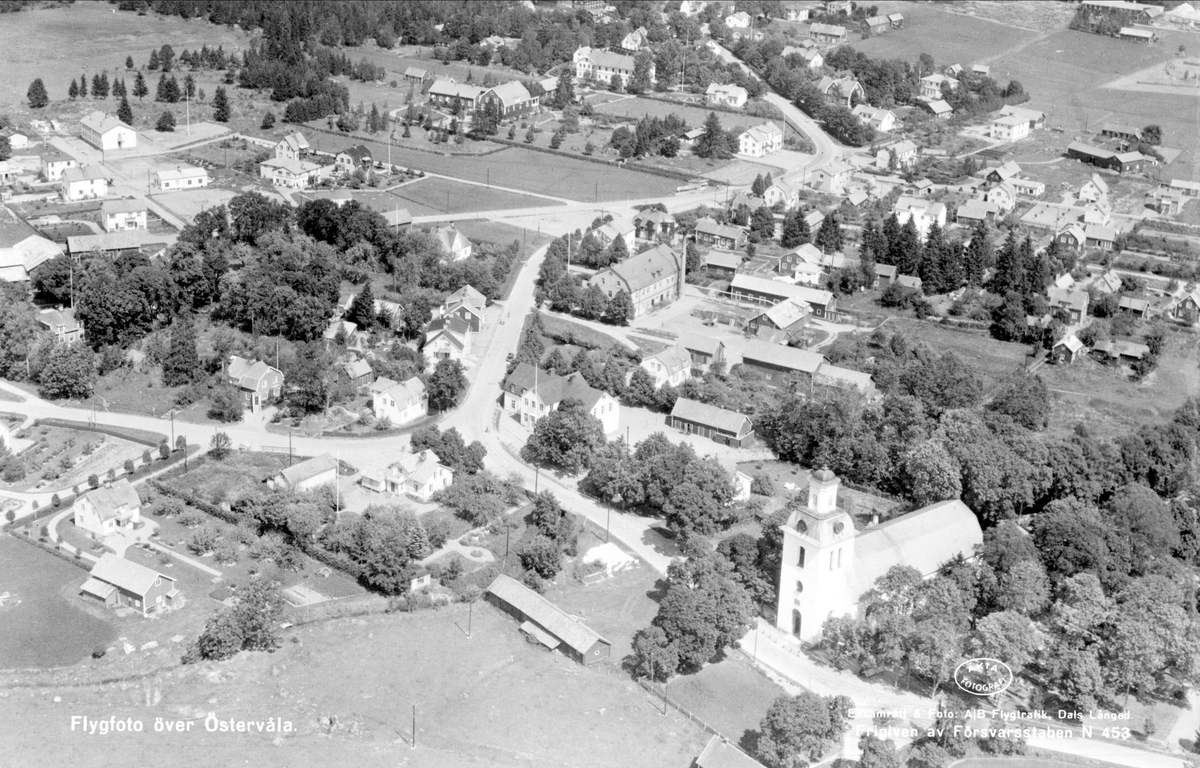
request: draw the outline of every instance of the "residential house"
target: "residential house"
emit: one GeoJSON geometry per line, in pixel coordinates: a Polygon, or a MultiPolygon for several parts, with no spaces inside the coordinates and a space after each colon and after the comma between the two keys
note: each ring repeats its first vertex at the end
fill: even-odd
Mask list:
{"type": "Polygon", "coordinates": [[[173,169],[155,171],[152,175],[151,186],[161,191],[168,191],[206,188],[211,182],[211,178],[207,170],[201,167],[180,165],[173,169]]]}
{"type": "Polygon", "coordinates": [[[813,376],[825,360],[822,353],[774,344],[755,339],[749,341],[743,353],[742,369],[750,370],[763,376],[769,386],[777,387],[785,385],[788,381],[793,380],[805,387],[811,385],[813,376]]]}
{"type": "Polygon", "coordinates": [[[471,334],[481,332],[487,303],[486,297],[472,286],[466,285],[448,296],[439,311],[440,316],[457,318],[464,323],[471,334]]]}
{"type": "Polygon", "coordinates": [[[951,77],[935,73],[921,78],[920,83],[920,96],[931,101],[942,99],[943,89],[954,91],[959,87],[959,81],[951,77]]]}
{"type": "Polygon", "coordinates": [[[895,265],[875,264],[875,287],[881,290],[885,290],[891,286],[895,281],[899,272],[895,265]]]}
{"type": "Polygon", "coordinates": [[[611,298],[621,291],[627,292],[633,303],[633,318],[640,317],[659,305],[670,302],[677,298],[683,286],[685,262],[666,245],[659,245],[599,271],[589,281],[589,285],[599,286],[607,297],[611,298]]]}
{"type": "Polygon", "coordinates": [[[711,0],[682,0],[679,10],[684,16],[693,17],[698,15],[710,4],[711,0]]]}
{"type": "Polygon", "coordinates": [[[1091,287],[1097,292],[1103,294],[1110,294],[1120,292],[1123,282],[1119,274],[1110,269],[1096,278],[1091,287]]]}
{"type": "Polygon", "coordinates": [[[1150,353],[1148,345],[1125,341],[1107,339],[1096,343],[1092,350],[1094,356],[1105,362],[1116,362],[1124,364],[1132,364],[1145,358],[1150,353]]]}
{"type": "Polygon", "coordinates": [[[1015,116],[1020,117],[1028,122],[1030,131],[1044,129],[1045,127],[1046,114],[1043,112],[1022,107],[1006,105],[999,110],[999,116],[1015,116]]]}
{"type": "Polygon", "coordinates": [[[1108,185],[1102,177],[1098,174],[1093,173],[1090,179],[1082,185],[1078,194],[1079,201],[1084,202],[1095,202],[1107,198],[1109,191],[1108,185]]]}
{"type": "Polygon", "coordinates": [[[618,239],[622,240],[628,253],[634,253],[636,234],[636,225],[622,216],[614,216],[611,220],[588,232],[602,247],[609,248],[618,239]]]}
{"type": "MultiPolygon", "coordinates": [[[[626,85],[634,74],[635,57],[584,46],[576,50],[573,56],[576,78],[580,81],[593,80],[610,86],[613,77],[620,76],[626,85]]],[[[655,70],[652,62],[650,69],[650,78],[653,83],[655,77],[655,70]]]]}
{"type": "Polygon", "coordinates": [[[655,209],[646,209],[639,212],[634,216],[633,221],[635,236],[647,240],[655,241],[660,240],[667,243],[675,243],[677,228],[676,220],[671,214],[655,209]]]}
{"type": "Polygon", "coordinates": [[[1082,219],[1085,225],[1091,224],[1103,226],[1111,224],[1112,206],[1106,198],[1101,200],[1087,204],[1084,208],[1084,213],[1082,219]]]}
{"type": "Polygon", "coordinates": [[[696,141],[706,133],[704,127],[696,127],[683,132],[679,136],[680,144],[681,148],[691,151],[694,148],[696,141]]]}
{"type": "Polygon", "coordinates": [[[659,389],[665,385],[677,387],[683,384],[691,375],[692,362],[689,352],[682,347],[673,346],[643,358],[640,367],[644,369],[653,377],[655,389],[659,389]]]}
{"type": "Polygon", "coordinates": [[[840,159],[834,161],[810,174],[812,180],[811,184],[815,189],[833,195],[840,195],[845,194],[847,186],[856,167],[840,159]]]}
{"type": "Polygon", "coordinates": [[[435,233],[444,255],[450,261],[457,261],[464,260],[470,257],[472,253],[472,243],[452,224],[437,229],[435,233]]]}
{"type": "Polygon", "coordinates": [[[852,110],[853,114],[866,124],[879,133],[889,133],[896,128],[896,113],[886,109],[878,109],[866,104],[856,104],[852,110]]]}
{"type": "Polygon", "coordinates": [[[818,83],[817,88],[824,95],[827,102],[831,104],[844,106],[849,109],[854,103],[865,100],[865,92],[860,82],[852,76],[841,76],[835,77],[826,75],[818,83]]]}
{"type": "Polygon", "coordinates": [[[709,438],[718,443],[734,447],[741,447],[753,437],[753,424],[748,417],[740,413],[683,397],[678,397],[667,420],[672,427],[686,434],[695,434],[709,438]]]}
{"type": "Polygon", "coordinates": [[[1086,238],[1083,227],[1078,224],[1071,224],[1057,233],[1055,237],[1060,246],[1073,250],[1079,250],[1086,247],[1086,238]]]}
{"type": "Polygon", "coordinates": [[[427,449],[415,454],[411,454],[392,464],[384,472],[383,487],[387,492],[406,495],[424,503],[430,502],[434,494],[450,486],[453,481],[453,471],[442,463],[439,457],[432,451],[427,449]]]}
{"type": "Polygon", "coordinates": [[[870,374],[854,370],[836,366],[823,362],[813,376],[813,385],[856,392],[868,398],[873,397],[877,391],[870,374]]]}
{"type": "Polygon", "coordinates": [[[819,43],[834,44],[840,44],[846,42],[847,32],[844,26],[819,23],[815,23],[811,25],[809,32],[810,36],[819,43]]]}
{"type": "Polygon", "coordinates": [[[72,507],[73,520],[74,524],[92,538],[96,539],[139,526],[141,519],[140,511],[141,505],[140,497],[127,478],[123,478],[95,489],[77,498],[72,507]]]}
{"type": "Polygon", "coordinates": [[[579,620],[556,606],[544,597],[511,577],[500,573],[488,587],[484,596],[487,601],[500,610],[514,617],[520,624],[520,631],[532,640],[551,650],[557,650],[583,666],[604,662],[611,657],[611,642],[579,620]]]}
{"type": "Polygon", "coordinates": [[[467,323],[456,316],[435,316],[425,327],[423,344],[421,348],[431,370],[440,360],[456,360],[461,362],[470,349],[472,334],[467,323]]]}
{"type": "Polygon", "coordinates": [[[785,209],[795,208],[799,203],[799,188],[781,178],[777,181],[773,181],[772,185],[764,191],[763,199],[767,205],[773,208],[779,204],[785,209]]]}
{"type": "Polygon", "coordinates": [[[712,249],[703,255],[703,268],[714,277],[731,280],[743,263],[743,253],[736,251],[730,251],[719,249],[712,249]]]}
{"type": "Polygon", "coordinates": [[[1100,130],[1100,135],[1105,137],[1116,138],[1131,143],[1135,143],[1140,141],[1140,130],[1130,125],[1115,123],[1107,123],[1102,126],[1100,130]]]}
{"type": "Polygon", "coordinates": [[[1010,160],[994,168],[988,169],[984,175],[985,182],[989,185],[994,185],[1009,182],[1013,179],[1017,178],[1021,172],[1020,166],[1015,162],[1010,160]]]}
{"type": "Polygon", "coordinates": [[[1045,191],[1045,182],[1021,178],[1013,178],[1008,181],[1019,194],[1034,197],[1040,197],[1045,191]]]}
{"type": "Polygon", "coordinates": [[[325,167],[309,161],[280,158],[267,159],[259,164],[260,177],[271,181],[273,186],[294,189],[305,189],[317,183],[327,174],[325,167]]]}
{"type": "Polygon", "coordinates": [[[1101,250],[1113,250],[1118,231],[1114,227],[1089,224],[1084,227],[1085,239],[1085,246],[1091,248],[1097,248],[1101,250]]]}
{"type": "Polygon", "coordinates": [[[426,69],[411,66],[406,68],[403,74],[403,78],[406,82],[417,83],[422,83],[432,78],[430,74],[426,69]]]}
{"type": "Polygon", "coordinates": [[[710,105],[725,106],[737,108],[743,108],[748,98],[748,94],[745,88],[735,85],[723,85],[711,83],[705,93],[706,103],[710,105]]]}
{"type": "Polygon", "coordinates": [[[808,20],[812,7],[811,5],[793,1],[789,2],[784,2],[783,7],[784,19],[790,22],[803,22],[808,20]]]}
{"type": "Polygon", "coordinates": [[[1004,182],[987,188],[981,194],[982,200],[995,204],[998,208],[1001,214],[1005,214],[1010,211],[1015,207],[1017,200],[1017,194],[1016,189],[1010,182],[1004,182]]]}
{"type": "Polygon", "coordinates": [[[698,220],[695,225],[695,240],[697,244],[706,244],[730,250],[742,247],[746,241],[746,233],[744,229],[736,226],[719,224],[711,218],[705,217],[698,220]]]}
{"type": "Polygon", "coordinates": [[[372,153],[366,146],[358,144],[343,150],[335,156],[335,168],[337,173],[344,176],[349,176],[360,170],[365,172],[370,170],[373,165],[372,153]]]}
{"type": "Polygon", "coordinates": [[[1169,184],[1170,188],[1181,191],[1184,196],[1191,198],[1200,197],[1200,182],[1187,180],[1172,179],[1169,184]]]}
{"type": "Polygon", "coordinates": [[[1037,203],[1020,218],[1021,223],[1035,229],[1048,230],[1055,233],[1060,232],[1078,222],[1078,211],[1071,208],[1066,208],[1056,205],[1037,203]]]}
{"type": "Polygon", "coordinates": [[[783,131],[773,122],[769,121],[761,125],[752,127],[742,132],[738,137],[739,154],[755,157],[762,157],[783,148],[783,131]]]}
{"type": "Polygon", "coordinates": [[[1047,292],[1052,310],[1060,310],[1067,316],[1069,324],[1077,324],[1087,317],[1087,311],[1089,296],[1087,291],[1055,288],[1051,288],[1047,292]]]}
{"type": "Polygon", "coordinates": [[[956,63],[946,67],[943,74],[948,77],[955,78],[959,77],[965,70],[961,64],[956,63]]]}
{"type": "Polygon", "coordinates": [[[1086,347],[1080,339],[1074,334],[1070,333],[1057,341],[1052,345],[1050,355],[1056,362],[1069,364],[1074,362],[1086,352],[1086,347]]]}
{"type": "Polygon", "coordinates": [[[458,110],[460,114],[469,115],[475,111],[480,105],[485,89],[471,84],[458,83],[448,79],[437,79],[430,87],[427,93],[430,105],[446,111],[458,110]]]}
{"type": "Polygon", "coordinates": [[[376,419],[381,421],[386,419],[394,426],[403,425],[426,415],[428,411],[428,397],[425,385],[418,377],[412,377],[402,382],[397,382],[386,377],[381,377],[372,384],[370,389],[372,396],[372,409],[376,419]]]}
{"type": "Polygon", "coordinates": [[[339,381],[349,385],[356,389],[370,385],[374,378],[374,372],[369,362],[362,357],[342,362],[338,367],[339,381]]]}
{"type": "Polygon", "coordinates": [[[826,0],[824,6],[826,13],[831,15],[844,14],[848,15],[853,11],[855,4],[852,0],[826,0]]]}
{"type": "Polygon", "coordinates": [[[675,342],[688,351],[692,358],[693,368],[706,368],[716,363],[725,364],[725,349],[722,341],[704,335],[685,333],[681,333],[675,342]]]}
{"type": "Polygon", "coordinates": [[[725,23],[726,27],[732,30],[736,30],[749,29],[752,22],[752,17],[747,13],[743,11],[730,14],[725,19],[725,23]]]}
{"type": "Polygon", "coordinates": [[[780,257],[777,267],[778,273],[782,275],[793,275],[797,267],[803,264],[808,264],[819,267],[825,255],[813,243],[805,243],[790,251],[785,253],[780,257]]]}
{"type": "Polygon", "coordinates": [[[245,405],[255,413],[259,412],[263,405],[280,396],[285,378],[281,371],[261,361],[248,359],[232,355],[226,370],[226,380],[238,389],[245,405]]]}
{"type": "Polygon", "coordinates": [[[1000,211],[1000,207],[996,203],[978,199],[971,199],[958,208],[956,212],[956,221],[961,224],[972,225],[983,222],[993,222],[1000,211]]]}
{"type": "Polygon", "coordinates": [[[1148,316],[1150,308],[1150,302],[1144,299],[1127,296],[1120,297],[1118,305],[1118,310],[1129,314],[1133,316],[1137,319],[1143,319],[1148,316]]]}
{"type": "Polygon", "coordinates": [[[1016,115],[1002,115],[992,119],[989,125],[989,134],[992,138],[1007,142],[1016,142],[1028,137],[1030,133],[1030,126],[1028,121],[1016,115]]]}
{"type": "MultiPolygon", "coordinates": [[[[887,152],[895,161],[895,167],[900,168],[910,168],[918,162],[919,147],[913,142],[909,140],[902,140],[880,152],[887,152]]],[[[891,162],[890,159],[885,160],[885,167],[890,166],[891,162]]]]}
{"type": "Polygon", "coordinates": [[[990,76],[990,67],[986,65],[981,64],[977,64],[972,66],[972,73],[976,75],[985,76],[990,76]]]}
{"type": "Polygon", "coordinates": [[[1191,292],[1175,298],[1168,304],[1165,310],[1166,315],[1176,320],[1189,325],[1195,325],[1200,319],[1200,289],[1195,289],[1191,292]]]}
{"type": "Polygon", "coordinates": [[[628,53],[635,54],[644,47],[648,46],[648,32],[644,26],[632,31],[623,38],[619,47],[628,53]]]}
{"type": "Polygon", "coordinates": [[[108,192],[109,179],[101,166],[69,167],[62,172],[60,184],[63,201],[75,201],[106,196],[108,192]]]}
{"type": "Polygon", "coordinates": [[[901,195],[897,200],[893,208],[901,227],[911,218],[920,237],[925,238],[932,223],[936,222],[940,228],[944,229],[946,224],[946,209],[944,204],[926,199],[901,195]]]}
{"type": "Polygon", "coordinates": [[[72,308],[60,308],[56,309],[41,309],[37,315],[37,320],[43,332],[57,341],[68,344],[72,344],[82,338],[82,328],[76,319],[72,308]]]}
{"type": "Polygon", "coordinates": [[[525,427],[532,429],[538,420],[557,409],[562,401],[569,399],[580,401],[588,412],[600,421],[607,435],[619,429],[620,407],[616,400],[608,393],[590,386],[578,372],[562,377],[546,371],[541,371],[526,363],[520,363],[506,378],[502,385],[503,408],[511,414],[525,427]]]}
{"type": "Polygon", "coordinates": [[[943,99],[932,100],[924,103],[925,108],[937,119],[949,119],[953,114],[953,109],[947,101],[943,99]]]}
{"type": "Polygon", "coordinates": [[[1067,156],[1085,163],[1115,171],[1119,173],[1133,172],[1142,170],[1146,158],[1138,152],[1115,152],[1111,150],[1089,145],[1077,141],[1070,143],[1067,149],[1067,156]]]}
{"type": "Polygon", "coordinates": [[[863,19],[860,25],[860,31],[863,39],[879,35],[891,30],[891,24],[886,16],[876,16],[863,19]]]}
{"type": "Polygon", "coordinates": [[[273,153],[275,159],[299,161],[307,159],[314,154],[306,138],[302,133],[296,131],[286,135],[274,146],[273,153]]]}
{"type": "Polygon", "coordinates": [[[81,120],[81,138],[88,143],[101,150],[109,150],[128,149],[136,147],[137,141],[137,134],[131,127],[112,115],[108,115],[101,111],[95,111],[81,120]]]}
{"type": "Polygon", "coordinates": [[[808,304],[816,317],[822,318],[836,309],[836,298],[831,292],[740,273],[734,277],[730,287],[731,296],[736,300],[763,305],[772,305],[790,299],[797,299],[808,304]]]}
{"type": "Polygon", "coordinates": [[[111,232],[132,229],[147,229],[147,209],[145,203],[135,199],[106,200],[101,207],[101,218],[106,232],[111,232]]]}
{"type": "Polygon", "coordinates": [[[481,104],[493,104],[501,119],[512,119],[529,113],[537,107],[540,100],[532,95],[522,82],[516,81],[510,81],[493,87],[482,93],[481,104]]]}
{"type": "Polygon", "coordinates": [[[132,561],[106,551],[92,567],[88,578],[80,588],[82,593],[99,600],[110,608],[128,607],[140,611],[144,617],[176,606],[181,594],[177,588],[175,579],[132,561]]]}
{"type": "Polygon", "coordinates": [[[761,329],[776,330],[786,343],[799,336],[807,325],[812,313],[812,308],[807,302],[796,298],[790,298],[776,304],[750,320],[746,329],[752,334],[758,336],[761,329]]]}
{"type": "Polygon", "coordinates": [[[24,150],[28,148],[30,144],[30,140],[28,135],[19,131],[15,131],[8,134],[10,148],[14,150],[24,150]]]}
{"type": "Polygon", "coordinates": [[[1181,189],[1159,186],[1148,193],[1149,201],[1145,204],[1163,216],[1174,216],[1181,212],[1184,206],[1189,199],[1181,189]]]}
{"type": "MultiPolygon", "coordinates": [[[[806,47],[786,46],[781,53],[782,58],[787,59],[792,56],[796,56],[803,61],[806,67],[811,70],[820,70],[824,65],[825,59],[821,52],[813,47],[806,47]]],[[[807,41],[811,46],[811,41],[807,41]]]]}
{"type": "Polygon", "coordinates": [[[543,106],[548,106],[550,100],[555,98],[557,94],[559,80],[558,77],[546,77],[537,81],[538,86],[542,89],[542,94],[538,102],[543,106]]]}
{"type": "Polygon", "coordinates": [[[805,221],[809,228],[810,232],[814,234],[818,232],[820,226],[823,222],[825,218],[825,214],[818,209],[814,208],[803,215],[805,221]]]}
{"type": "Polygon", "coordinates": [[[265,482],[271,489],[298,492],[310,491],[320,487],[336,483],[340,462],[332,455],[327,453],[322,455],[299,462],[269,477],[265,482]]]}
{"type": "Polygon", "coordinates": [[[341,334],[342,343],[345,347],[352,348],[359,346],[360,336],[358,327],[356,323],[339,318],[334,318],[329,324],[324,332],[323,337],[326,341],[327,345],[331,342],[336,342],[341,334]]]}

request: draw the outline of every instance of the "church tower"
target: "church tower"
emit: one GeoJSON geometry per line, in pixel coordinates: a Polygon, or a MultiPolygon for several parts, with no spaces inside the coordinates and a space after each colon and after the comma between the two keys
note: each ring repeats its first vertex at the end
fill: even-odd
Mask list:
{"type": "Polygon", "coordinates": [[[829,469],[824,468],[811,473],[807,506],[794,510],[782,528],[784,536],[777,611],[777,627],[807,642],[817,638],[826,619],[831,616],[854,614],[856,595],[850,595],[850,575],[854,567],[854,541],[856,532],[852,518],[837,506],[837,492],[841,482],[829,469]]]}

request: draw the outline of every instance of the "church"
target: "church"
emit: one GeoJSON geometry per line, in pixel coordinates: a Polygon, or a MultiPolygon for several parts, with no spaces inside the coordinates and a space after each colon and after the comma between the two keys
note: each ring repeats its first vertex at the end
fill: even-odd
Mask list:
{"type": "Polygon", "coordinates": [[[984,538],[975,514],[960,500],[943,501],[858,531],[851,516],[836,504],[840,480],[827,468],[811,473],[807,506],[793,511],[783,529],[784,537],[776,626],[806,642],[818,640],[825,620],[832,616],[857,615],[859,598],[874,586],[874,582],[895,565],[913,566],[925,577],[934,576],[942,564],[960,554],[970,559],[984,538]]]}

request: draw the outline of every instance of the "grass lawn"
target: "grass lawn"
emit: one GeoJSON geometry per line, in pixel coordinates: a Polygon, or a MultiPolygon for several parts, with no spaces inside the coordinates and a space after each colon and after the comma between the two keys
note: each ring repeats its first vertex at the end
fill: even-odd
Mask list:
{"type": "MultiPolygon", "coordinates": [[[[595,106],[595,111],[599,114],[606,114],[639,119],[644,116],[663,118],[673,113],[684,120],[689,127],[702,127],[711,111],[704,108],[680,103],[670,103],[654,99],[638,98],[634,97],[595,106]]],[[[766,122],[769,118],[757,117],[745,114],[738,114],[721,111],[716,113],[723,127],[727,130],[739,129],[739,131],[766,122]]],[[[780,119],[774,121],[786,130],[788,130],[780,119]]]]}
{"type": "Polygon", "coordinates": [[[547,313],[542,313],[542,323],[546,338],[548,342],[564,342],[595,349],[605,350],[615,345],[624,345],[616,337],[595,329],[572,321],[563,317],[547,313]]]}
{"type": "Polygon", "coordinates": [[[506,246],[516,241],[527,247],[530,253],[553,239],[550,235],[504,223],[485,219],[477,219],[455,222],[455,227],[473,242],[490,242],[500,246],[506,246]]]}
{"type": "Polygon", "coordinates": [[[938,354],[952,350],[983,378],[985,395],[992,393],[1003,379],[1024,365],[1028,350],[1027,345],[997,341],[985,335],[964,332],[933,323],[898,317],[889,322],[891,330],[903,332],[911,338],[926,343],[938,354]]]}
{"type": "Polygon", "coordinates": [[[784,689],[761,674],[741,654],[733,654],[721,662],[708,665],[697,674],[675,677],[668,685],[668,697],[687,709],[734,742],[740,742],[747,731],[756,731],[772,702],[780,695],[786,693],[784,689]]]}
{"type": "MultiPolygon", "coordinates": [[[[404,185],[391,191],[391,195],[400,199],[401,205],[405,207],[415,216],[498,210],[519,208],[552,206],[562,204],[552,200],[440,178],[427,177],[404,185]]],[[[503,183],[502,180],[492,179],[496,183],[503,183]]]]}

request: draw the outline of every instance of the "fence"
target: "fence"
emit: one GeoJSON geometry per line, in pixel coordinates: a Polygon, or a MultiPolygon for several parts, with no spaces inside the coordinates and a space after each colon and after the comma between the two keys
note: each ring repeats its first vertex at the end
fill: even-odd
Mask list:
{"type": "Polygon", "coordinates": [[[640,686],[654,697],[660,699],[665,706],[669,706],[698,725],[710,734],[720,737],[744,753],[738,745],[737,741],[730,738],[679,703],[672,699],[667,695],[665,687],[662,691],[656,691],[654,685],[640,677],[637,681],[640,686]]]}

